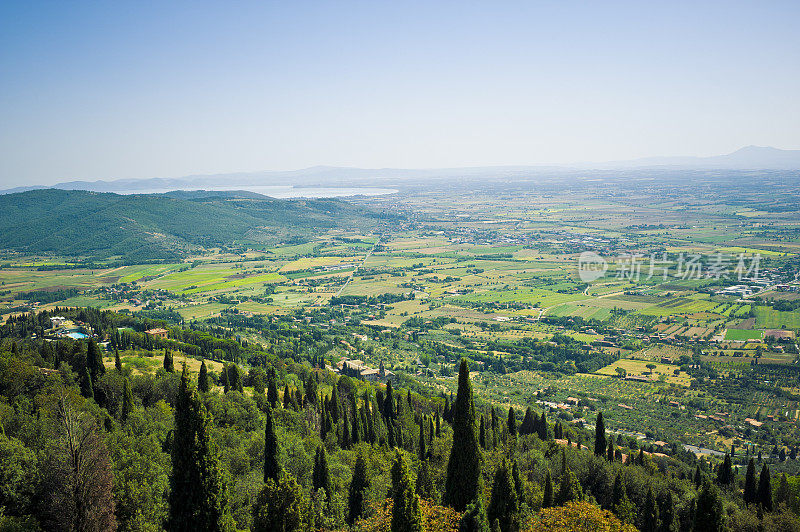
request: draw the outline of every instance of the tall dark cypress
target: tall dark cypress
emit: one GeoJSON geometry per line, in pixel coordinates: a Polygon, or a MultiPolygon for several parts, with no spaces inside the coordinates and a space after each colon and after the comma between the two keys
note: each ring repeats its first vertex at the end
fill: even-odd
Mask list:
{"type": "Polygon", "coordinates": [[[771,486],[771,477],[769,469],[766,463],[765,463],[762,468],[759,479],[757,494],[757,502],[767,511],[773,511],[773,496],[771,486]]]}
{"type": "Polygon", "coordinates": [[[353,476],[350,485],[348,495],[348,509],[347,524],[352,524],[363,515],[364,507],[364,496],[369,486],[369,476],[367,473],[367,467],[366,462],[363,456],[359,454],[355,464],[353,476]]]}
{"type": "Polygon", "coordinates": [[[174,373],[174,361],[172,353],[169,349],[165,349],[163,362],[163,366],[166,371],[170,373],[174,373]]]}
{"type": "Polygon", "coordinates": [[[218,452],[210,436],[211,419],[196,390],[190,387],[187,370],[185,364],[175,405],[174,437],[171,448],[172,472],[170,479],[169,512],[166,529],[171,532],[195,532],[199,530],[233,530],[233,521],[229,512],[227,487],[222,468],[219,463],[218,452]]]}
{"type": "Polygon", "coordinates": [[[329,499],[331,495],[331,489],[330,477],[327,460],[327,455],[324,446],[320,445],[317,449],[312,477],[313,487],[315,491],[321,488],[324,489],[329,499]]]}
{"type": "Polygon", "coordinates": [[[122,370],[122,365],[119,350],[115,348],[115,368],[117,372],[121,372],[122,370]]]}
{"type": "Polygon", "coordinates": [[[720,465],[718,471],[717,480],[720,484],[725,485],[731,484],[734,480],[734,476],[731,459],[730,455],[726,453],[723,461],[720,465]]]}
{"type": "Polygon", "coordinates": [[[720,532],[725,529],[725,516],[723,507],[723,503],[716,489],[710,482],[706,481],[698,494],[695,505],[693,530],[696,532],[720,532]]]}
{"type": "Polygon", "coordinates": [[[93,383],[96,383],[105,372],[105,368],[99,348],[94,339],[90,339],[87,346],[86,361],[86,365],[89,370],[93,383]]]}
{"type": "Polygon", "coordinates": [[[535,426],[534,415],[532,410],[529,406],[526,410],[524,418],[522,423],[519,428],[519,433],[522,435],[527,435],[532,434],[535,430],[535,426]]]}
{"type": "Polygon", "coordinates": [[[594,454],[601,457],[605,454],[607,445],[606,439],[605,428],[602,412],[599,412],[597,418],[596,422],[595,437],[595,441],[594,454]]]}
{"type": "Polygon", "coordinates": [[[671,491],[666,490],[659,501],[660,520],[660,524],[658,532],[676,532],[677,528],[677,515],[674,501],[674,497],[671,491]]]}
{"type": "Polygon", "coordinates": [[[475,499],[478,493],[481,457],[475,429],[475,413],[468,365],[466,359],[462,359],[459,372],[458,391],[452,410],[453,416],[453,443],[448,463],[447,474],[443,499],[444,504],[451,506],[458,511],[463,511],[467,505],[475,499]]]}
{"type": "Polygon", "coordinates": [[[397,448],[391,472],[393,507],[391,525],[391,532],[422,532],[422,520],[418,497],[415,492],[410,476],[408,464],[405,458],[397,448]]]}
{"type": "Polygon", "coordinates": [[[511,437],[517,436],[516,416],[513,407],[509,407],[508,417],[507,421],[508,433],[511,437]]]}
{"type": "Polygon", "coordinates": [[[542,508],[551,508],[554,504],[554,497],[552,479],[551,474],[549,469],[547,469],[543,497],[542,508]]]}
{"type": "Polygon", "coordinates": [[[505,459],[495,474],[490,502],[487,512],[489,521],[493,523],[497,521],[502,532],[509,532],[513,530],[514,524],[519,507],[518,495],[514,486],[508,466],[505,459]]]}
{"type": "Polygon", "coordinates": [[[286,409],[290,408],[293,402],[292,394],[289,388],[288,384],[285,384],[283,395],[283,408],[286,409]]]}
{"type": "Polygon", "coordinates": [[[120,419],[123,423],[127,420],[129,416],[133,411],[134,407],[133,396],[131,389],[129,380],[125,377],[123,388],[123,397],[122,404],[120,412],[120,419]]]}
{"type": "Polygon", "coordinates": [[[424,427],[425,425],[424,420],[420,422],[419,446],[418,444],[419,459],[422,461],[426,460],[428,456],[426,445],[425,431],[424,427]]]}
{"type": "Polygon", "coordinates": [[[268,377],[267,399],[273,409],[278,407],[279,403],[279,396],[277,388],[277,380],[273,370],[271,370],[268,377]]]}
{"type": "Polygon", "coordinates": [[[485,422],[484,417],[485,416],[481,415],[479,433],[479,440],[480,446],[484,449],[486,449],[486,445],[485,422]]]}
{"type": "Polygon", "coordinates": [[[265,441],[264,481],[266,482],[271,479],[277,482],[280,474],[280,469],[278,461],[279,446],[274,425],[273,413],[271,407],[266,414],[265,441]]]}
{"type": "Polygon", "coordinates": [[[201,360],[201,366],[199,371],[198,380],[198,390],[203,393],[208,393],[210,386],[207,368],[204,360],[201,360]]]}
{"type": "Polygon", "coordinates": [[[395,402],[394,398],[392,382],[388,381],[386,389],[386,396],[384,400],[383,411],[384,417],[388,420],[392,420],[396,417],[395,408],[395,402]]]}
{"type": "Polygon", "coordinates": [[[542,412],[541,419],[538,428],[538,436],[542,441],[546,441],[548,438],[549,429],[548,431],[548,424],[545,412],[542,412]]]}
{"type": "Polygon", "coordinates": [[[659,509],[651,486],[648,490],[645,502],[644,511],[643,515],[641,517],[642,525],[639,529],[643,532],[658,532],[659,516],[659,509]]]}
{"type": "Polygon", "coordinates": [[[350,433],[351,439],[354,444],[360,443],[361,439],[361,434],[359,423],[359,413],[356,401],[355,395],[354,393],[350,395],[350,411],[352,414],[352,422],[350,433]]]}

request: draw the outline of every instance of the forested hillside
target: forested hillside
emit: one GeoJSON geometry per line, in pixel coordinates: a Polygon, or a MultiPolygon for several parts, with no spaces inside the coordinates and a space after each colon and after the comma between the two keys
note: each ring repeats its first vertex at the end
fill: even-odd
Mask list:
{"type": "Polygon", "coordinates": [[[296,323],[290,316],[260,322],[266,343],[255,345],[241,340],[234,329],[169,327],[165,322],[92,309],[55,309],[95,335],[87,340],[40,341],[54,313],[44,312],[11,318],[0,331],[0,530],[60,530],[449,531],[587,530],[644,531],[798,530],[799,479],[773,476],[766,461],[751,459],[747,472],[733,470],[729,457],[712,463],[685,452],[652,453],[607,433],[601,413],[592,432],[530,408],[525,412],[486,403],[473,393],[467,359],[457,365],[457,394],[445,396],[408,377],[382,385],[335,374],[326,353],[340,338],[337,330],[324,331],[296,323]],[[168,338],[158,338],[144,331],[156,326],[167,327],[168,338]],[[161,368],[155,372],[145,371],[153,358],[161,368]],[[108,341],[104,354],[96,340],[108,341]]]}
{"type": "Polygon", "coordinates": [[[85,256],[95,258],[120,257],[124,260],[142,261],[175,258],[183,252],[202,246],[211,247],[239,241],[250,242],[276,242],[305,237],[319,231],[339,226],[351,227],[375,227],[379,220],[378,215],[352,206],[344,201],[331,199],[309,200],[279,200],[251,193],[230,193],[191,192],[163,195],[124,195],[51,189],[45,189],[14,194],[0,195],[0,248],[36,253],[85,256]]]}

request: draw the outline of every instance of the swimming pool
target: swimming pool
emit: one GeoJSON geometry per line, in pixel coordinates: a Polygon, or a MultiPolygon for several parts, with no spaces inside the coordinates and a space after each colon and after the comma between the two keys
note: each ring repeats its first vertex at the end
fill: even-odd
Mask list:
{"type": "Polygon", "coordinates": [[[77,340],[84,339],[89,338],[87,337],[89,336],[84,333],[80,332],[70,332],[65,335],[69,337],[77,340]]]}

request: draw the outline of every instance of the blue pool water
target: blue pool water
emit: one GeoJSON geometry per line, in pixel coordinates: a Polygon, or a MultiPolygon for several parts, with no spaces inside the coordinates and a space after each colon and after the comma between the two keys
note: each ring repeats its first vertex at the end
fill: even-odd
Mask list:
{"type": "Polygon", "coordinates": [[[67,336],[77,340],[88,338],[88,335],[85,334],[81,332],[70,332],[65,335],[67,336]]]}

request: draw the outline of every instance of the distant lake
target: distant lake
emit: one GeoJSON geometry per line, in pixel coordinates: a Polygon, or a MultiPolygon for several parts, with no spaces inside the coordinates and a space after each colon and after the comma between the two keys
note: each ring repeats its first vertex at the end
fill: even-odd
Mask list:
{"type": "MultiPolygon", "coordinates": [[[[293,198],[324,198],[347,197],[360,195],[367,196],[375,196],[396,193],[398,189],[371,187],[305,187],[283,186],[252,186],[242,185],[240,186],[218,187],[205,187],[199,186],[195,188],[178,190],[209,190],[224,191],[243,190],[253,192],[280,199],[293,198]]],[[[166,189],[148,189],[115,191],[119,194],[158,194],[177,190],[174,188],[166,189]]]]}

